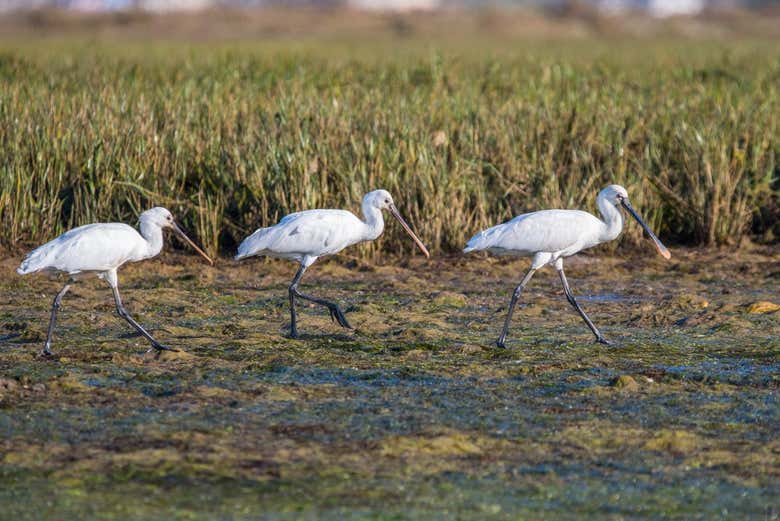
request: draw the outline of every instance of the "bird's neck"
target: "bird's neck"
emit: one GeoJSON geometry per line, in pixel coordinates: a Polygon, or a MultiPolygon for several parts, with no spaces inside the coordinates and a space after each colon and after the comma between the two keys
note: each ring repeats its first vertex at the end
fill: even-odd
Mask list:
{"type": "Polygon", "coordinates": [[[383,232],[384,222],[382,211],[370,204],[362,204],[362,212],[364,216],[366,228],[365,233],[365,240],[374,240],[383,232]]]}
{"type": "Polygon", "coordinates": [[[604,242],[613,240],[619,236],[623,227],[623,217],[619,209],[604,198],[600,197],[597,202],[600,212],[603,217],[603,221],[605,226],[600,239],[604,242]]]}
{"type": "Polygon", "coordinates": [[[163,245],[163,233],[160,226],[142,220],[139,227],[141,235],[146,241],[147,245],[147,250],[142,253],[142,258],[150,258],[158,255],[162,249],[163,245]]]}

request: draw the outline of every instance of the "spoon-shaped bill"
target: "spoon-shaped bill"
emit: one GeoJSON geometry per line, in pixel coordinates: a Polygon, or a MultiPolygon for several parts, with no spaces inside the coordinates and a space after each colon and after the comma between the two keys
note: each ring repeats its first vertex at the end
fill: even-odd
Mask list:
{"type": "Polygon", "coordinates": [[[428,259],[430,255],[425,245],[421,241],[415,234],[410,227],[402,217],[395,206],[391,205],[389,208],[389,210],[393,216],[397,219],[405,230],[415,242],[417,245],[428,259]]]}
{"type": "Polygon", "coordinates": [[[643,221],[639,215],[626,200],[622,200],[621,203],[624,208],[628,211],[643,228],[645,231],[653,241],[659,253],[666,259],[670,259],[671,255],[669,251],[661,242],[655,234],[651,230],[647,224],[643,221]]]}
{"type": "Polygon", "coordinates": [[[210,265],[214,264],[213,260],[190,239],[178,225],[174,222],[172,226],[173,230],[186,242],[199,254],[208,261],[210,265]]]}

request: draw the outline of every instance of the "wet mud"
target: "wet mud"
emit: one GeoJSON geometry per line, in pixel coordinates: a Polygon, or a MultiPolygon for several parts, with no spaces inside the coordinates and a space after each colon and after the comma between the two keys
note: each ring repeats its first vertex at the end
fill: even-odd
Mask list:
{"type": "Polygon", "coordinates": [[[579,256],[567,262],[567,276],[583,307],[614,346],[594,344],[589,331],[566,301],[553,268],[536,274],[516,311],[506,350],[494,348],[512,289],[527,269],[527,262],[472,257],[366,263],[343,257],[316,264],[302,282],[303,291],[340,302],[355,330],[339,329],[323,308],[299,306],[300,340],[288,339],[287,285],[296,268],[282,261],[220,262],[213,268],[174,253],[120,270],[120,285],[127,310],[163,343],[182,351],[143,355],[148,345],[115,314],[110,291],[97,279],[77,283],[63,302],[52,347],[55,358],[40,358],[51,301],[64,280],[14,274],[18,258],[0,260],[0,511],[6,519],[271,519],[780,519],[780,264],[774,251],[757,249],[748,253],[678,250],[670,263],[654,257],[579,256]]]}

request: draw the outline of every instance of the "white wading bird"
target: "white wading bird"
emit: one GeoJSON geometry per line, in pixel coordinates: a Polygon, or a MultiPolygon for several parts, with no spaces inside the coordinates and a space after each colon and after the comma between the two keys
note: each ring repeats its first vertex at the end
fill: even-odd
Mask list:
{"type": "Polygon", "coordinates": [[[334,254],[349,246],[362,242],[376,239],[383,232],[384,226],[382,210],[387,210],[396,218],[426,256],[431,256],[426,248],[399,213],[390,194],[385,190],[375,190],[365,195],[362,201],[362,212],[366,221],[361,220],[349,211],[334,209],[320,209],[298,212],[286,216],[276,225],[266,228],[260,228],[242,242],[237,250],[236,260],[251,256],[264,256],[296,260],[300,266],[288,290],[291,320],[290,338],[298,338],[295,305],[296,296],[328,308],[331,318],[344,328],[351,328],[338,304],[304,294],[298,291],[298,285],[305,271],[321,256],[334,254]]]}
{"type": "MultiPolygon", "coordinates": [[[[163,228],[171,228],[211,264],[212,260],[188,238],[175,222],[170,212],[166,208],[156,207],[142,213],[139,218],[140,224],[140,234],[134,228],[122,223],[95,223],[74,228],[29,253],[16,271],[22,275],[38,272],[66,272],[73,281],[94,274],[108,283],[112,290],[118,314],[151,342],[151,350],[173,350],[159,343],[139,324],[130,316],[123,306],[118,289],[117,269],[125,263],[139,261],[158,256],[163,246],[163,228]]],[[[47,337],[42,353],[51,356],[51,340],[56,318],[62,299],[71,286],[68,282],[56,296],[53,302],[47,337]]]]}
{"type": "Polygon", "coordinates": [[[603,221],[584,211],[552,209],[523,214],[503,224],[492,227],[475,235],[468,241],[464,253],[485,250],[499,256],[533,256],[531,268],[513,292],[502,333],[497,342],[498,347],[504,347],[513,310],[519,297],[536,270],[547,264],[554,264],[559,274],[568,301],[577,310],[600,343],[609,344],[585,313],[573,296],[563,270],[563,258],[571,256],[580,251],[616,239],[623,229],[623,218],[618,206],[625,208],[639,223],[654,242],[658,252],[668,260],[672,255],[630,205],[626,189],[618,185],[610,185],[598,194],[597,202],[603,221]]]}

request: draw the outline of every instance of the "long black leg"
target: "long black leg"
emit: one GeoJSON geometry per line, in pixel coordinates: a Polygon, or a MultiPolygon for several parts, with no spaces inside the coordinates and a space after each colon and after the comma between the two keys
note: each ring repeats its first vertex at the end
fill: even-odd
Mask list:
{"type": "Polygon", "coordinates": [[[153,349],[157,351],[178,351],[161,344],[153,338],[151,334],[146,331],[143,327],[132,318],[123,306],[117,286],[112,284],[111,286],[115,301],[117,313],[150,342],[152,347],[148,350],[150,351],[153,349]]]}
{"type": "Polygon", "coordinates": [[[52,354],[50,347],[51,345],[51,340],[56,320],[57,312],[61,306],[62,299],[70,288],[70,284],[66,284],[55,297],[52,304],[51,313],[46,342],[42,351],[42,354],[46,356],[51,356],[52,354]]]}
{"type": "Polygon", "coordinates": [[[505,342],[508,332],[514,308],[525,287],[532,277],[536,270],[537,269],[532,267],[527,273],[522,281],[515,289],[512,295],[508,311],[502,332],[496,343],[498,347],[505,348],[505,342]]]}
{"type": "Polygon", "coordinates": [[[597,342],[605,344],[611,344],[602,335],[581,307],[574,297],[571,291],[562,266],[557,269],[558,270],[568,302],[574,307],[581,316],[596,337],[597,342]]]}
{"type": "Polygon", "coordinates": [[[301,264],[288,290],[290,306],[291,326],[290,337],[294,339],[299,337],[298,336],[296,318],[295,302],[296,290],[297,286],[305,271],[306,267],[302,264],[301,264]]]}
{"type": "Polygon", "coordinates": [[[328,308],[332,320],[336,321],[340,326],[351,329],[352,327],[348,322],[338,304],[302,293],[298,291],[298,285],[306,269],[302,263],[289,288],[289,292],[291,313],[291,338],[297,338],[298,334],[296,325],[295,302],[295,297],[305,299],[328,308]]]}
{"type": "Polygon", "coordinates": [[[343,312],[337,303],[332,302],[314,297],[300,292],[295,289],[295,295],[300,298],[319,304],[328,308],[330,313],[331,319],[336,322],[341,326],[345,328],[352,329],[352,327],[348,322],[343,312]]]}

